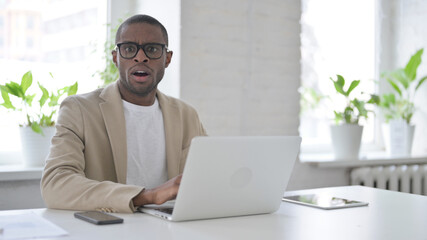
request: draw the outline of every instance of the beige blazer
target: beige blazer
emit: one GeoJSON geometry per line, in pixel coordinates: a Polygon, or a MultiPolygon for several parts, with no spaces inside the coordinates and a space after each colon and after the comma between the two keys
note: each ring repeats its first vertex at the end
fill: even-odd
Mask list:
{"type": "MultiPolygon", "coordinates": [[[[62,102],[56,126],[56,133],[52,140],[52,144],[41,182],[42,195],[47,207],[51,208],[77,210],[101,210],[113,212],[134,212],[135,208],[130,200],[144,189],[140,186],[126,185],[127,167],[127,155],[126,132],[123,105],[117,83],[113,83],[104,88],[86,94],[70,96],[62,102]]],[[[165,95],[157,90],[157,96],[163,115],[165,131],[167,168],[169,179],[182,173],[190,144],[193,137],[207,134],[204,129],[195,110],[190,106],[179,100],[165,95]]]]}

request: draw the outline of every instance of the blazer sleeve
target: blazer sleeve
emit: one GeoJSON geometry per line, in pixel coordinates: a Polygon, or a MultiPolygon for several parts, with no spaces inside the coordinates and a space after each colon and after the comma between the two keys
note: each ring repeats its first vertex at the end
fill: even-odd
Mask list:
{"type": "MultiPolygon", "coordinates": [[[[56,131],[55,135],[52,139],[51,149],[45,165],[44,171],[41,182],[41,189],[42,195],[47,207],[52,208],[75,210],[100,210],[112,212],[133,212],[135,209],[132,203],[132,198],[142,191],[142,187],[127,185],[118,183],[111,180],[95,180],[87,178],[85,174],[85,143],[84,128],[91,127],[85,124],[80,105],[75,98],[69,97],[62,102],[56,126],[56,131]]],[[[102,167],[99,168],[100,174],[102,176],[102,167]]]]}

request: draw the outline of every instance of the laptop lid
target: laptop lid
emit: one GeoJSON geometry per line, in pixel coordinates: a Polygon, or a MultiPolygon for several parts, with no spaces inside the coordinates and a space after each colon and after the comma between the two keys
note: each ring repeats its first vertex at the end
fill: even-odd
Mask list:
{"type": "Polygon", "coordinates": [[[178,194],[172,214],[164,218],[174,221],[192,220],[271,213],[279,208],[295,162],[300,148],[301,138],[296,136],[240,136],[236,137],[197,137],[192,140],[178,194]]]}

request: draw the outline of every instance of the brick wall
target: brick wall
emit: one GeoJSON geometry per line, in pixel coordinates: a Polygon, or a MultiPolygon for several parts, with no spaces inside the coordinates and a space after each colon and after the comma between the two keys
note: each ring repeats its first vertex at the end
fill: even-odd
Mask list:
{"type": "Polygon", "coordinates": [[[299,21],[301,12],[300,1],[294,0],[275,0],[265,1],[243,0],[220,0],[216,1],[204,0],[197,1],[181,0],[181,71],[180,82],[181,90],[180,97],[195,106],[199,113],[210,135],[298,135],[299,114],[299,95],[297,91],[300,84],[300,26],[299,21]]]}

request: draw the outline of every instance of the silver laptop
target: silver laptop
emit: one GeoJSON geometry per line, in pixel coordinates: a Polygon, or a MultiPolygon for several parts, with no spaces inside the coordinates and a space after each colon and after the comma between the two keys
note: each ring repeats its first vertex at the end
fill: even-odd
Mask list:
{"type": "Polygon", "coordinates": [[[139,208],[139,211],[173,221],[180,221],[239,216],[270,213],[275,212],[279,208],[300,148],[301,138],[296,136],[241,136],[237,137],[197,137],[192,140],[178,194],[176,200],[162,205],[149,205],[139,208]]]}

